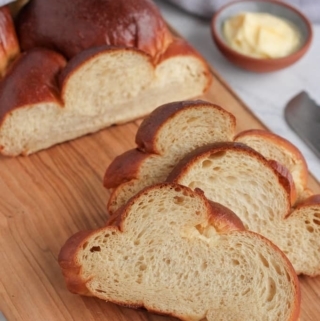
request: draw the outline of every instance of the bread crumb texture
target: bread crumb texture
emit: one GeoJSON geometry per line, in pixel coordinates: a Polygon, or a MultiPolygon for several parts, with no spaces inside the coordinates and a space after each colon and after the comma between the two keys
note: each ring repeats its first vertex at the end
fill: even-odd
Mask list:
{"type": "MultiPolygon", "coordinates": [[[[105,300],[130,306],[143,306],[149,310],[175,316],[184,320],[230,321],[247,320],[267,321],[298,320],[300,306],[300,293],[296,274],[286,257],[269,241],[257,234],[244,230],[233,228],[220,234],[215,224],[221,214],[221,208],[209,203],[203,194],[175,184],[161,184],[146,189],[129,201],[119,214],[122,218],[120,227],[110,226],[92,232],[75,246],[71,238],[61,251],[59,260],[70,290],[74,289],[74,284],[85,283],[90,294],[105,300]],[[74,276],[75,266],[80,273],[74,276]],[[71,271],[70,261],[75,262],[71,271]],[[74,247],[72,256],[69,247],[74,247]]],[[[227,223],[231,212],[225,207],[223,216],[227,223]]]]}
{"type": "Polygon", "coordinates": [[[213,145],[205,150],[195,151],[185,164],[177,167],[175,174],[171,177],[174,182],[194,188],[200,188],[210,200],[220,203],[234,211],[240,218],[247,228],[263,235],[269,239],[275,244],[287,255],[298,274],[316,275],[320,274],[320,222],[319,218],[320,208],[320,202],[291,208],[289,192],[282,183],[281,177],[260,154],[251,151],[244,145],[237,143],[224,143],[219,145],[213,145]]]}

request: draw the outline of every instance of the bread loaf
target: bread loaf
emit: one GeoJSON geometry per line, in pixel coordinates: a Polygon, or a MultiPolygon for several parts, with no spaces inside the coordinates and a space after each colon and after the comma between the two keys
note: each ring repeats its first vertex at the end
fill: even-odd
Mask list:
{"type": "Polygon", "coordinates": [[[8,6],[4,6],[0,8],[0,76],[2,77],[6,73],[7,69],[10,64],[16,57],[20,51],[15,29],[11,15],[8,6]]]}
{"type": "Polygon", "coordinates": [[[186,154],[195,148],[212,142],[230,140],[233,138],[235,130],[235,117],[220,107],[210,103],[199,100],[195,101],[189,101],[175,102],[163,105],[154,110],[141,124],[136,135],[137,148],[129,151],[115,158],[113,162],[109,165],[104,177],[104,186],[113,190],[108,203],[108,209],[110,213],[114,213],[119,207],[123,205],[135,194],[143,188],[158,182],[163,182],[177,162],[186,154]]]}
{"type": "Polygon", "coordinates": [[[304,157],[298,149],[289,141],[273,133],[267,131],[265,130],[254,129],[241,132],[233,139],[237,142],[241,142],[251,147],[263,155],[265,158],[277,161],[284,165],[291,173],[294,181],[297,192],[297,198],[301,200],[307,195],[306,189],[307,189],[308,168],[304,157]]]}
{"type": "Polygon", "coordinates": [[[300,306],[300,296],[298,280],[290,263],[279,249],[260,235],[245,230],[236,215],[220,204],[209,202],[199,190],[193,191],[189,188],[173,184],[161,184],[147,188],[134,197],[118,211],[118,225],[109,225],[98,230],[81,232],[71,237],[62,248],[59,257],[59,262],[69,290],[75,293],[92,296],[108,301],[131,307],[144,307],[150,311],[174,316],[183,320],[234,321],[239,320],[262,321],[298,321],[300,306]]]}
{"type": "MultiPolygon", "coordinates": [[[[19,64],[14,64],[12,74],[6,75],[1,85],[0,108],[0,149],[3,155],[15,156],[21,154],[26,155],[51,146],[101,129],[114,124],[120,124],[146,115],[163,103],[197,96],[203,93],[211,82],[211,76],[207,65],[203,58],[184,41],[173,37],[155,5],[150,0],[135,0],[128,2],[124,0],[94,0],[89,2],[84,0],[61,1],[51,0],[46,1],[32,0],[23,7],[17,18],[17,30],[21,46],[25,52],[19,64]],[[44,55],[51,51],[65,59],[65,68],[57,70],[56,75],[46,74],[46,69],[41,70],[34,59],[34,49],[46,49],[44,55]],[[54,79],[55,98],[60,102],[49,108],[46,100],[30,103],[30,96],[35,95],[41,86],[46,87],[54,79]],[[18,103],[6,88],[13,87],[18,78],[26,78],[21,83],[28,83],[24,87],[20,87],[21,93],[18,103]],[[35,78],[33,69],[28,70],[22,69],[21,65],[35,66],[37,75],[42,82],[37,81],[34,85],[30,80],[35,78]],[[11,134],[18,131],[17,137],[11,134]]],[[[46,65],[56,63],[50,59],[52,53],[47,56],[46,65]]]]}
{"type": "Polygon", "coordinates": [[[304,274],[312,276],[320,274],[320,219],[319,204],[302,205],[296,209],[290,209],[290,190],[288,180],[279,173],[263,156],[242,143],[227,142],[214,144],[197,149],[186,156],[175,168],[169,176],[168,180],[194,189],[199,188],[203,190],[207,198],[228,207],[236,213],[248,229],[261,234],[269,239],[281,249],[288,257],[298,274],[304,274]]]}
{"type": "Polygon", "coordinates": [[[130,1],[120,0],[116,1],[112,0],[68,0],[31,0],[22,10],[17,19],[17,31],[22,49],[26,51],[36,47],[44,47],[58,51],[68,59],[87,49],[104,45],[134,47],[148,54],[156,61],[162,55],[173,40],[171,35],[158,9],[151,0],[136,0],[130,1]]]}

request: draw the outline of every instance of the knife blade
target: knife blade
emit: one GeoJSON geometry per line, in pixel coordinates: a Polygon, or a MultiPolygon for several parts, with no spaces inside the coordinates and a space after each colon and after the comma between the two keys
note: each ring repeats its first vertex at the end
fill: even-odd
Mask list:
{"type": "Polygon", "coordinates": [[[297,95],[290,100],[287,104],[284,111],[285,118],[288,124],[313,151],[320,159],[320,106],[317,105],[314,100],[312,100],[306,92],[302,91],[297,95]]]}

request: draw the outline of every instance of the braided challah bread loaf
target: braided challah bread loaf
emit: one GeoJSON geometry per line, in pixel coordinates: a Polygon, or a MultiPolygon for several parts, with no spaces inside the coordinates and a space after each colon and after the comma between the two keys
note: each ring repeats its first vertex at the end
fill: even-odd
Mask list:
{"type": "Polygon", "coordinates": [[[173,36],[154,3],[148,0],[101,0],[74,0],[70,1],[58,0],[31,0],[22,8],[17,17],[17,31],[21,46],[24,52],[5,77],[0,85],[0,151],[5,155],[29,154],[61,142],[94,132],[111,125],[127,122],[146,115],[159,105],[167,102],[195,97],[203,93],[208,87],[212,78],[208,66],[202,57],[184,41],[173,36]],[[56,55],[61,55],[60,61],[64,60],[64,68],[56,68],[56,55]],[[40,55],[47,68],[42,69],[35,57],[40,55]],[[19,83],[20,88],[10,92],[8,88],[18,87],[19,83]],[[46,73],[48,68],[57,73],[46,73]],[[36,96],[35,102],[32,96],[36,96]]]}

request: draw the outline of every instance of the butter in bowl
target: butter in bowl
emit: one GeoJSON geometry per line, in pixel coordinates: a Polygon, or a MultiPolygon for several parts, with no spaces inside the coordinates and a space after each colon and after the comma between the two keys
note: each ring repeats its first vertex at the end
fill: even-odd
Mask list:
{"type": "Polygon", "coordinates": [[[275,1],[258,1],[247,0],[241,1],[231,2],[216,12],[212,19],[211,27],[213,39],[221,53],[230,61],[238,66],[251,71],[260,72],[268,72],[275,71],[290,66],[302,57],[310,47],[312,36],[312,30],[311,23],[303,14],[293,7],[283,2],[275,1]]]}

